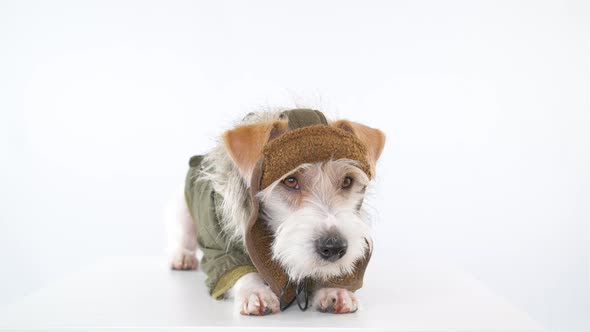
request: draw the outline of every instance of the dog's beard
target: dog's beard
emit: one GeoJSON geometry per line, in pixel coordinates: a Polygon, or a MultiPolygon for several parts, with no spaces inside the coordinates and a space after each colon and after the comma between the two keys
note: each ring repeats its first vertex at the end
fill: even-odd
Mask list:
{"type": "Polygon", "coordinates": [[[355,263],[365,255],[370,241],[369,228],[354,209],[347,209],[328,215],[311,207],[304,207],[292,213],[288,213],[280,223],[273,222],[278,227],[274,227],[274,239],[272,247],[272,255],[282,266],[291,280],[297,282],[307,277],[323,280],[352,273],[355,267],[355,263]],[[318,238],[327,232],[337,232],[348,242],[348,248],[346,254],[336,261],[332,262],[321,258],[317,252],[315,244],[318,238]]]}
{"type": "Polygon", "coordinates": [[[370,244],[369,227],[361,217],[363,213],[361,208],[369,178],[356,165],[354,161],[346,160],[333,161],[305,164],[285,175],[283,179],[277,180],[259,194],[263,216],[274,236],[271,250],[273,259],[279,262],[291,280],[297,282],[307,277],[322,280],[345,275],[354,272],[355,264],[365,255],[370,244]],[[342,248],[345,253],[335,258],[335,254],[327,256],[321,248],[321,242],[333,236],[346,246],[342,248]],[[292,174],[297,177],[300,187],[295,191],[286,188],[282,182],[285,177],[292,174]],[[342,180],[348,176],[354,177],[354,185],[347,189],[342,190],[342,180]]]}

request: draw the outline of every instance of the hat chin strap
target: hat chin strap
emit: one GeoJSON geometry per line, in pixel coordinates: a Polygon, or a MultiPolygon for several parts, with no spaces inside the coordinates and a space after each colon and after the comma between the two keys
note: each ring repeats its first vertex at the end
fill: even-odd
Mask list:
{"type": "Polygon", "coordinates": [[[280,310],[283,311],[290,307],[294,303],[292,302],[297,302],[298,307],[302,311],[307,311],[309,304],[309,300],[311,293],[311,280],[308,276],[301,281],[294,285],[290,280],[285,286],[282,290],[279,298],[281,301],[280,306],[280,310]],[[282,300],[286,291],[290,287],[295,287],[295,297],[289,302],[285,303],[284,304],[282,300]]]}

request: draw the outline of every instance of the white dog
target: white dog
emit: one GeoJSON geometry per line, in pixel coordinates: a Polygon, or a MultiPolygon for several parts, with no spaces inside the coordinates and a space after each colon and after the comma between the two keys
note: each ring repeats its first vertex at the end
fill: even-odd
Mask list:
{"type": "MultiPolygon", "coordinates": [[[[383,149],[385,138],[381,131],[351,121],[341,120],[326,124],[354,134],[366,147],[369,171],[363,170],[358,161],[349,159],[334,159],[299,164],[256,194],[255,198],[260,202],[260,215],[273,236],[270,256],[282,267],[291,282],[298,283],[307,278],[314,280],[324,280],[352,273],[357,262],[362,259],[371,244],[368,225],[364,219],[362,205],[366,189],[375,168],[375,164],[383,149]]],[[[193,181],[208,182],[215,193],[223,201],[215,207],[222,235],[228,244],[237,248],[245,248],[244,238],[251,211],[249,189],[255,162],[260,158],[260,152],[268,140],[288,132],[290,116],[280,112],[250,113],[236,128],[225,133],[221,142],[199,162],[200,175],[198,179],[189,178],[188,182],[193,181]]],[[[240,313],[248,315],[261,315],[279,312],[281,308],[280,298],[257,271],[253,268],[238,278],[229,289],[223,292],[223,298],[233,298],[240,313]]],[[[173,250],[171,268],[179,270],[197,269],[198,264],[196,253],[199,241],[199,218],[182,197],[176,214],[168,223],[175,231],[171,232],[171,245],[173,250]]],[[[344,313],[355,312],[358,308],[358,301],[352,291],[342,288],[320,288],[314,290],[311,305],[321,312],[344,313]]]]}

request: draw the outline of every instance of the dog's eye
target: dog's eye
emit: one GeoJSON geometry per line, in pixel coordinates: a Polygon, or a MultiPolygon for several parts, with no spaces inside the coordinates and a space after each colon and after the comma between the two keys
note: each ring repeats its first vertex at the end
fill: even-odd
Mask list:
{"type": "Polygon", "coordinates": [[[285,178],[282,182],[287,188],[292,189],[299,189],[299,186],[297,178],[293,176],[288,176],[290,177],[285,178]]]}
{"type": "Polygon", "coordinates": [[[353,178],[349,176],[348,176],[343,179],[342,186],[343,189],[347,189],[351,187],[353,183],[353,178]]]}

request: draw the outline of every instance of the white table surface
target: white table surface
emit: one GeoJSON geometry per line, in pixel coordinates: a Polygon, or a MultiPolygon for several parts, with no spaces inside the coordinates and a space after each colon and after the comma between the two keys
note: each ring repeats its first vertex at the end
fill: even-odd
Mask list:
{"type": "Polygon", "coordinates": [[[357,313],[344,315],[325,314],[313,311],[301,312],[296,305],[279,314],[261,317],[242,316],[235,313],[231,301],[216,301],[210,298],[204,285],[205,275],[201,272],[170,271],[163,258],[121,257],[105,259],[57,283],[36,292],[8,306],[0,308],[0,329],[61,330],[78,331],[109,329],[118,331],[151,327],[149,331],[181,330],[266,330],[339,329],[366,329],[396,331],[499,331],[543,331],[538,324],[477,281],[451,266],[431,261],[403,259],[392,259],[387,266],[370,265],[365,278],[365,287],[357,292],[362,307],[357,313]]]}

